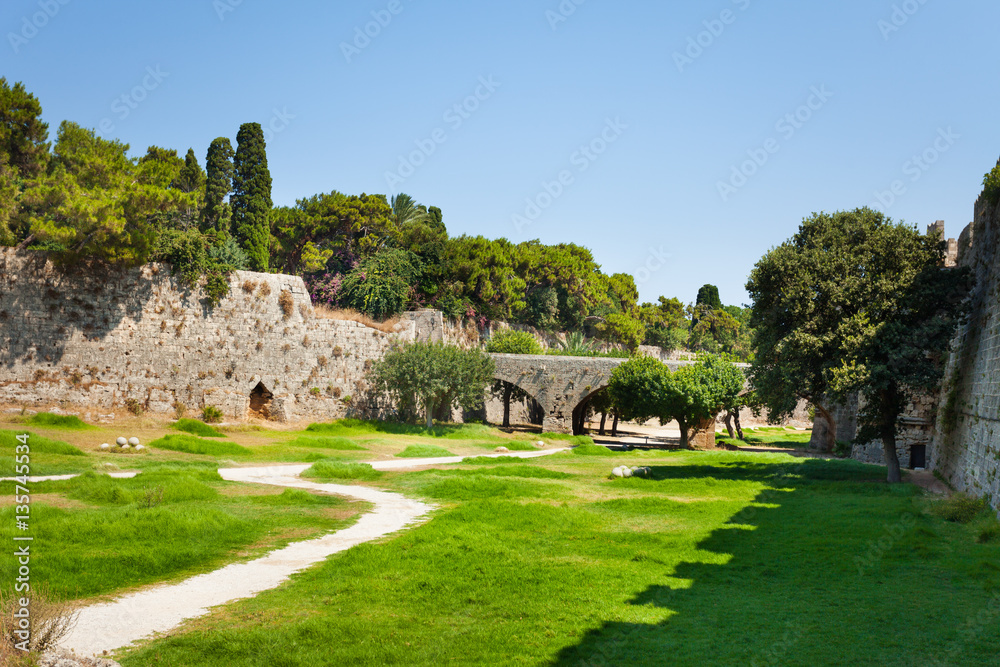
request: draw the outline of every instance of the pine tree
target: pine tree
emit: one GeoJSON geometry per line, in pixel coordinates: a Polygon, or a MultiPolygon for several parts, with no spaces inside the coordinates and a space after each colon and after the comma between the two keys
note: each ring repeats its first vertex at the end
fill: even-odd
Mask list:
{"type": "Polygon", "coordinates": [[[238,143],[234,164],[233,194],[231,200],[232,211],[233,235],[249,257],[252,270],[267,272],[269,264],[269,243],[270,239],[269,218],[273,205],[271,197],[272,181],[267,164],[265,141],[260,123],[246,123],[241,126],[237,138],[238,143]]]}
{"type": "Polygon", "coordinates": [[[23,84],[19,82],[10,86],[5,78],[0,77],[0,157],[18,172],[19,179],[27,179],[37,176],[44,170],[48,155],[48,125],[41,120],[42,109],[38,100],[24,88],[23,84]]]}
{"type": "Polygon", "coordinates": [[[232,192],[234,167],[233,163],[234,153],[230,140],[224,136],[214,140],[210,145],[206,159],[207,176],[204,208],[202,216],[202,231],[213,229],[224,232],[229,232],[229,223],[224,199],[232,192]]]}

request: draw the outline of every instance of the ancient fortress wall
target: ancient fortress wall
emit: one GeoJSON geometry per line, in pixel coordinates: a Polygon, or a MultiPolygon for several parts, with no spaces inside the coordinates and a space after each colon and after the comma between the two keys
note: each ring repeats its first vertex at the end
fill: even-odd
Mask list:
{"type": "Polygon", "coordinates": [[[0,403],[47,408],[61,403],[91,407],[92,417],[121,408],[131,399],[150,412],[173,412],[177,402],[194,412],[207,405],[219,407],[229,418],[245,418],[253,395],[272,399],[268,410],[277,419],[327,419],[345,416],[364,390],[364,371],[396,341],[414,340],[420,327],[429,325],[415,316],[405,320],[390,334],[349,321],[316,318],[302,279],[290,276],[239,272],[233,276],[230,293],[215,308],[208,307],[201,292],[184,290],[165,267],[154,265],[118,272],[61,272],[40,253],[0,251],[0,403]]]}
{"type": "Polygon", "coordinates": [[[1000,209],[981,197],[975,206],[975,222],[962,234],[958,244],[958,264],[972,268],[976,281],[969,321],[956,338],[942,387],[930,457],[932,467],[958,489],[976,495],[989,495],[994,508],[1000,509],[1000,378],[1000,255],[998,251],[1000,220],[1000,209]]]}

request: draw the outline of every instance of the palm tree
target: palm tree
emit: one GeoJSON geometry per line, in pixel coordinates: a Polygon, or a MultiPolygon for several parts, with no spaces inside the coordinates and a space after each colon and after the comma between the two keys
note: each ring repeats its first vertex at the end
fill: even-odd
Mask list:
{"type": "Polygon", "coordinates": [[[417,204],[413,198],[403,192],[399,194],[391,197],[391,208],[398,224],[401,225],[411,222],[415,222],[426,218],[428,214],[426,207],[422,205],[417,204]]]}

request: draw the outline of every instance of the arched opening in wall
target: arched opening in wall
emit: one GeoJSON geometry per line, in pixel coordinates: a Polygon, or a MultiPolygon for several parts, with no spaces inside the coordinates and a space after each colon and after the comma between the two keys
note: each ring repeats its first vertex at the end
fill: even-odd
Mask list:
{"type": "Polygon", "coordinates": [[[487,420],[493,423],[497,423],[504,427],[509,427],[513,424],[526,422],[531,424],[540,425],[544,418],[544,410],[537,400],[529,393],[517,385],[501,379],[495,379],[490,391],[493,399],[492,409],[487,409],[487,420]]]}
{"type": "MultiPolygon", "coordinates": [[[[572,416],[573,435],[586,435],[587,424],[591,417],[602,413],[601,428],[602,436],[606,425],[606,417],[611,413],[606,387],[601,387],[580,401],[574,409],[572,416]]],[[[612,435],[617,435],[618,418],[612,414],[614,421],[612,429],[612,435]]]]}
{"type": "Polygon", "coordinates": [[[586,430],[588,424],[594,420],[599,420],[598,433],[602,437],[609,433],[613,438],[618,436],[619,417],[612,408],[607,386],[593,393],[580,404],[574,412],[574,430],[576,430],[576,424],[579,419],[581,434],[586,430]]]}
{"type": "Polygon", "coordinates": [[[250,402],[249,409],[251,413],[265,419],[270,419],[270,411],[273,398],[273,394],[266,387],[263,382],[259,382],[253,389],[250,394],[250,402]]]}

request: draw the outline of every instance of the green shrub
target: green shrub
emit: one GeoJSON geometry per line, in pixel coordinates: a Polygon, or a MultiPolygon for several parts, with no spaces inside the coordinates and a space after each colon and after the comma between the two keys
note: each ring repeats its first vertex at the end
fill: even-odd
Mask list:
{"type": "Polygon", "coordinates": [[[984,195],[989,202],[994,205],[1000,203],[1000,164],[984,176],[984,195]]]}
{"type": "Polygon", "coordinates": [[[842,441],[837,441],[833,451],[834,456],[841,458],[849,458],[852,453],[853,447],[850,442],[842,441]]]}
{"type": "Polygon", "coordinates": [[[124,405],[128,412],[136,416],[140,416],[144,413],[145,409],[142,403],[136,399],[132,398],[125,399],[124,405]]]}
{"type": "Polygon", "coordinates": [[[1000,540],[1000,522],[994,521],[980,530],[977,539],[977,543],[990,543],[1000,540]]]}
{"type": "Polygon", "coordinates": [[[381,478],[384,473],[374,469],[370,464],[356,463],[345,463],[333,461],[319,461],[302,473],[302,477],[337,479],[345,479],[371,481],[381,478]]]}
{"type": "Polygon", "coordinates": [[[231,442],[226,441],[206,440],[187,435],[172,434],[165,436],[150,443],[149,447],[193,454],[218,456],[223,455],[229,455],[250,454],[251,450],[231,442]]]}
{"type": "Polygon", "coordinates": [[[222,421],[224,417],[224,413],[218,408],[214,406],[207,406],[202,409],[202,420],[207,423],[218,423],[222,421]]]}
{"type": "Polygon", "coordinates": [[[25,422],[30,425],[69,430],[81,430],[92,429],[94,427],[82,421],[79,417],[72,415],[58,415],[45,412],[34,415],[25,422]]]}
{"type": "Polygon", "coordinates": [[[505,329],[494,333],[489,340],[486,347],[487,352],[501,354],[534,355],[543,355],[544,351],[541,345],[533,335],[527,332],[505,329]]]}
{"type": "Polygon", "coordinates": [[[209,426],[204,422],[193,419],[179,419],[173,426],[174,429],[203,437],[221,438],[226,436],[209,426]]]}
{"type": "Polygon", "coordinates": [[[938,503],[934,509],[937,514],[946,520],[955,523],[966,524],[971,522],[987,509],[988,505],[984,498],[974,498],[962,493],[958,493],[949,498],[938,503]]]}

